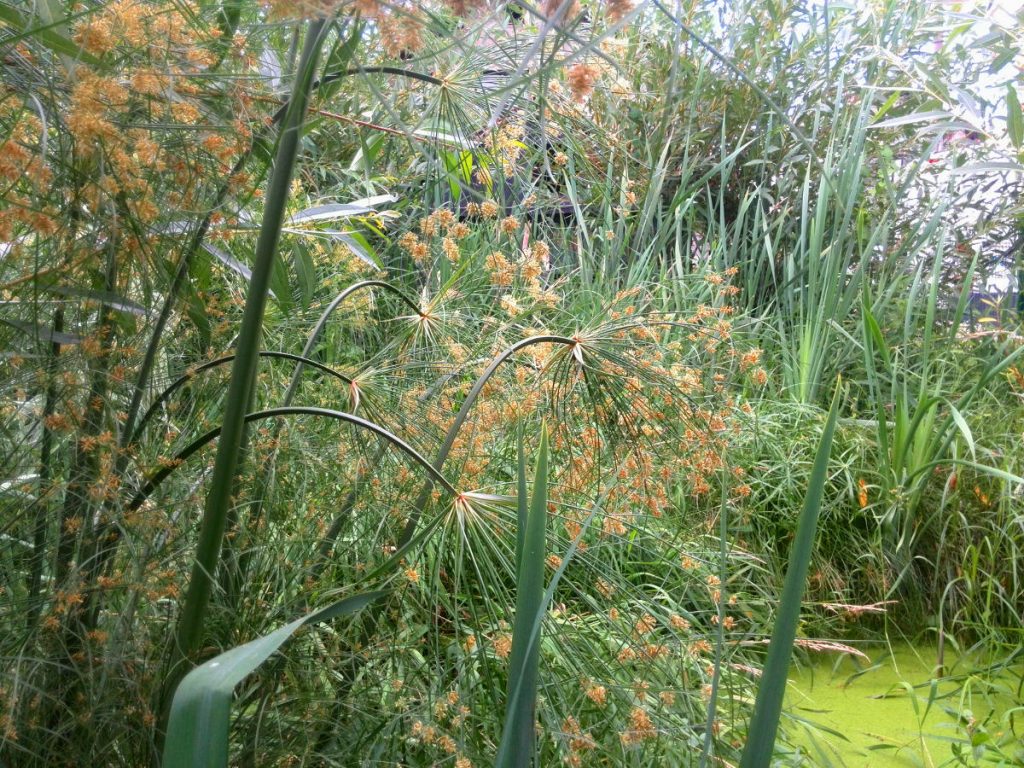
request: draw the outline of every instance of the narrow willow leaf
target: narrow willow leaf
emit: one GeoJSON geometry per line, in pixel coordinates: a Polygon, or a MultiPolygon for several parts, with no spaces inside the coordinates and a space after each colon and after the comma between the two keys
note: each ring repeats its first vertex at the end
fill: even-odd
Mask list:
{"type": "Polygon", "coordinates": [[[475,149],[475,146],[467,140],[454,135],[432,130],[422,129],[418,129],[411,132],[412,136],[423,138],[445,144],[462,149],[471,150],[475,149]]]}
{"type": "Polygon", "coordinates": [[[72,345],[80,343],[83,339],[79,336],[58,331],[50,327],[31,323],[26,323],[16,320],[0,318],[0,322],[16,329],[42,342],[66,345],[72,345]]]}
{"type": "MultiPolygon", "coordinates": [[[[246,280],[252,280],[252,272],[249,267],[226,252],[218,248],[207,243],[203,243],[202,248],[212,255],[226,267],[242,277],[246,280]]],[[[269,295],[276,300],[276,295],[273,290],[270,290],[269,295]]]]}
{"type": "MultiPolygon", "coordinates": [[[[336,73],[344,71],[348,66],[360,43],[366,22],[355,21],[352,25],[351,32],[344,42],[339,41],[327,55],[323,69],[324,73],[336,73]]],[[[330,82],[324,82],[325,78],[321,78],[320,96],[326,103],[333,97],[342,84],[341,79],[335,79],[330,82]]]]}
{"type": "Polygon", "coordinates": [[[952,466],[957,467],[965,467],[982,474],[986,474],[1017,486],[1024,486],[1024,477],[992,466],[962,459],[953,459],[946,458],[933,461],[918,468],[912,473],[908,475],[908,482],[928,473],[938,467],[952,466]]]}
{"type": "Polygon", "coordinates": [[[970,175],[992,173],[1024,173],[1024,165],[1011,161],[991,161],[989,162],[982,162],[972,163],[952,169],[950,172],[953,175],[970,175]]]}
{"type": "Polygon", "coordinates": [[[781,600],[762,678],[758,689],[747,742],[741,760],[741,768],[769,768],[782,708],[791,656],[799,622],[802,599],[813,547],[840,402],[841,386],[837,384],[820,443],[818,447],[808,488],[789,559],[781,600]]]}
{"type": "Polygon", "coordinates": [[[147,313],[146,308],[114,292],[67,286],[54,285],[44,289],[49,293],[76,298],[81,298],[97,302],[107,306],[117,311],[142,317],[147,313]]]}
{"type": "Polygon", "coordinates": [[[222,768],[228,764],[230,712],[234,687],[273,655],[299,628],[357,612],[388,593],[382,590],[349,597],[294,621],[266,635],[222,653],[191,671],[179,685],[172,704],[162,764],[165,768],[222,768]]]}
{"type": "Polygon", "coordinates": [[[1007,116],[1008,132],[1011,142],[1015,149],[1019,150],[1024,142],[1024,120],[1019,99],[1017,95],[1015,84],[1011,83],[1007,85],[1007,116]]]}
{"type": "Polygon", "coordinates": [[[384,194],[358,200],[348,203],[332,203],[320,205],[301,210],[290,217],[291,224],[333,220],[371,213],[375,207],[384,203],[398,201],[393,195],[384,194]]]}
{"type": "Polygon", "coordinates": [[[931,110],[933,111],[918,112],[887,119],[871,124],[868,128],[875,129],[880,129],[904,126],[905,125],[949,119],[950,115],[946,112],[941,110],[931,110]]]}
{"type": "Polygon", "coordinates": [[[383,271],[383,266],[371,245],[361,233],[330,230],[323,230],[323,234],[327,235],[347,246],[352,253],[370,266],[383,271]]]}
{"type": "MultiPolygon", "coordinates": [[[[496,768],[526,768],[531,762],[535,747],[535,723],[540,651],[540,632],[545,604],[544,591],[547,509],[548,437],[546,425],[542,425],[540,441],[530,504],[527,515],[525,535],[521,536],[521,550],[517,572],[517,600],[509,668],[508,698],[502,736],[495,764],[496,768]]],[[[525,469],[520,446],[520,470],[519,487],[521,492],[525,485],[525,469]]],[[[520,500],[520,516],[526,504],[520,500]]]]}
{"type": "Polygon", "coordinates": [[[964,439],[968,446],[972,459],[976,460],[976,450],[972,432],[966,420],[958,409],[950,404],[950,413],[957,427],[960,431],[964,439]]]}

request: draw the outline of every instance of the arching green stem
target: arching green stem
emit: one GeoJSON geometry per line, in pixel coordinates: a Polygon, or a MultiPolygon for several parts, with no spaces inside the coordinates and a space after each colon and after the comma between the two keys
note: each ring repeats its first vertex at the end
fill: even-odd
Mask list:
{"type": "MultiPolygon", "coordinates": [[[[174,381],[156,398],[139,421],[134,433],[131,437],[129,444],[134,444],[137,440],[147,422],[163,403],[176,391],[185,384],[194,379],[196,375],[224,365],[234,360],[236,355],[228,355],[199,365],[174,381]]],[[[258,356],[269,358],[293,360],[299,364],[297,371],[301,373],[301,367],[308,365],[317,369],[347,384],[352,385],[352,378],[323,364],[299,355],[284,352],[272,351],[261,351],[258,356]]]]}
{"type": "MultiPolygon", "coordinates": [[[[301,356],[295,356],[298,361],[282,403],[284,407],[290,406],[301,383],[304,366],[312,363],[309,358],[316,346],[330,317],[343,302],[357,291],[378,287],[392,292],[418,315],[422,317],[422,312],[418,305],[403,292],[391,284],[381,280],[367,280],[355,283],[341,292],[329,303],[309,333],[301,356]]],[[[239,586],[244,580],[250,557],[247,552],[243,552],[236,558],[228,558],[224,570],[223,586],[228,604],[233,604],[239,586]]],[[[269,490],[272,486],[276,468],[277,452],[276,447],[265,463],[264,469],[254,494],[255,499],[249,521],[256,522],[260,519],[269,490]]],[[[342,509],[348,508],[356,500],[354,487],[349,493],[342,509]]],[[[335,531],[342,525],[345,515],[343,511],[336,519],[330,530],[335,531]]],[[[281,425],[278,421],[272,440],[275,444],[281,425]]],[[[233,517],[229,524],[229,530],[234,530],[238,521],[233,517]]]]}
{"type": "Polygon", "coordinates": [[[308,359],[316,345],[331,315],[342,302],[356,291],[373,287],[383,288],[395,294],[418,315],[422,317],[422,312],[419,306],[402,291],[389,283],[381,280],[366,280],[351,285],[336,296],[324,310],[308,336],[307,341],[302,351],[300,361],[297,365],[282,404],[286,406],[290,405],[300,383],[303,366],[311,363],[308,359]]]}
{"type": "MultiPolygon", "coordinates": [[[[432,479],[453,495],[457,493],[455,488],[440,471],[412,446],[380,425],[349,413],[337,410],[302,406],[290,406],[263,410],[246,414],[243,421],[250,423],[266,419],[295,415],[310,415],[343,421],[368,430],[389,442],[410,457],[428,473],[432,479]]],[[[174,472],[179,465],[222,434],[222,428],[218,427],[210,430],[194,440],[174,456],[172,460],[148,479],[129,504],[128,512],[137,510],[163,481],[174,472]]]]}
{"type": "MultiPolygon", "coordinates": [[[[459,433],[484,386],[500,365],[519,350],[540,343],[553,343],[575,348],[579,345],[578,341],[567,337],[555,335],[539,335],[524,339],[512,345],[495,357],[484,372],[480,375],[464,400],[460,409],[448,430],[444,441],[433,462],[434,470],[441,471],[459,433]]],[[[426,484],[421,491],[414,505],[412,513],[397,546],[401,548],[410,541],[430,495],[430,485],[426,484]]]]}

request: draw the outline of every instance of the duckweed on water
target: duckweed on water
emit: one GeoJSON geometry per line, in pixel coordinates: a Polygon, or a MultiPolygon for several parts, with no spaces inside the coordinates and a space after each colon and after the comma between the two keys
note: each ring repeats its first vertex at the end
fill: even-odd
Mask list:
{"type": "Polygon", "coordinates": [[[791,716],[789,732],[810,765],[835,765],[849,768],[964,765],[1024,765],[1024,711],[1021,694],[1024,671],[1019,662],[1010,667],[974,656],[951,660],[947,653],[945,674],[937,667],[935,648],[923,645],[899,645],[867,651],[870,662],[851,657],[817,657],[793,670],[787,704],[791,716]]]}

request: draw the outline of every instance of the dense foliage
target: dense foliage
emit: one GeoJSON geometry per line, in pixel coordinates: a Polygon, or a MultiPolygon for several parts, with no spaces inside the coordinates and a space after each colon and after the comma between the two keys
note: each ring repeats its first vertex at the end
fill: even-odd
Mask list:
{"type": "MultiPolygon", "coordinates": [[[[5,765],[159,764],[175,691],[234,657],[217,654],[264,637],[230,686],[232,765],[509,765],[509,738],[532,746],[536,765],[707,765],[739,762],[768,642],[801,506],[820,511],[796,644],[799,653],[848,652],[852,643],[906,635],[957,651],[979,643],[993,659],[1013,659],[1024,639],[1024,453],[1024,348],[1011,310],[974,320],[988,285],[1019,267],[1022,29],[993,9],[885,2],[839,7],[814,3],[486,2],[47,0],[0,5],[0,292],[0,510],[0,760],[5,765]]],[[[1018,765],[1020,726],[1009,719],[989,740],[972,720],[950,741],[978,761],[1018,765]]],[[[786,765],[822,764],[791,742],[786,721],[775,759],[786,765]]]]}

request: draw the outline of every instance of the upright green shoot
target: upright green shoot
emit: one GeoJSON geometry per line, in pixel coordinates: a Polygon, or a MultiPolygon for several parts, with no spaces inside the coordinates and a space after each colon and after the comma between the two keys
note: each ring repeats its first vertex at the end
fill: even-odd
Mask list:
{"type": "Polygon", "coordinates": [[[548,434],[546,424],[542,426],[531,499],[529,503],[522,491],[525,486],[525,469],[520,441],[519,519],[521,527],[525,519],[525,532],[517,537],[517,600],[509,669],[508,696],[502,737],[495,764],[497,768],[523,768],[531,763],[535,748],[535,721],[540,649],[540,631],[545,604],[544,587],[547,516],[548,434]]]}
{"type": "Polygon", "coordinates": [[[323,19],[310,22],[288,112],[283,122],[263,219],[256,247],[254,264],[232,369],[227,400],[214,468],[204,509],[196,555],[176,634],[172,665],[164,698],[168,704],[183,666],[202,640],[203,627],[222,547],[245,428],[245,415],[250,403],[257,367],[263,319],[292,177],[298,153],[299,140],[321,46],[325,35],[326,23],[323,19]]]}
{"type": "Polygon", "coordinates": [[[837,385],[818,449],[789,559],[782,596],[769,647],[766,663],[757,694],[747,742],[741,759],[741,768],[767,768],[770,764],[783,704],[792,650],[800,618],[801,604],[812,553],[839,408],[841,387],[837,385]]]}

